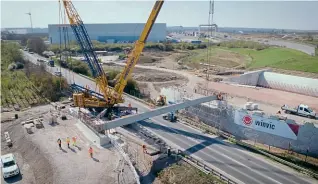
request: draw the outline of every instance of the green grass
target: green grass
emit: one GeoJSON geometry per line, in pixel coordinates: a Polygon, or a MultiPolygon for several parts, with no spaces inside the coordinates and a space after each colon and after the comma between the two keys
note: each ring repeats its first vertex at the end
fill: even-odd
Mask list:
{"type": "Polygon", "coordinates": [[[209,61],[206,60],[208,60],[207,56],[207,49],[193,50],[189,52],[189,55],[183,58],[182,61],[183,62],[190,66],[198,68],[199,64],[200,63],[208,63],[212,65],[216,65],[226,67],[235,67],[245,62],[248,58],[243,55],[238,54],[235,52],[230,51],[222,48],[214,47],[210,47],[209,54],[209,61]]]}
{"type": "Polygon", "coordinates": [[[248,64],[248,67],[252,69],[258,68],[269,67],[282,69],[289,70],[293,70],[307,72],[318,73],[318,56],[310,56],[302,52],[290,49],[284,48],[270,48],[259,51],[254,50],[250,49],[236,48],[230,49],[226,49],[251,57],[252,62],[248,64]]]}

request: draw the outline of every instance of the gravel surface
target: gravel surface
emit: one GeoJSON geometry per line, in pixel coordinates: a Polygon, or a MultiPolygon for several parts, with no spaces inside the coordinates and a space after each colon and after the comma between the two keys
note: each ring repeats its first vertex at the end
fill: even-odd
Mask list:
{"type": "MultiPolygon", "coordinates": [[[[107,183],[118,183],[118,165],[120,160],[122,160],[121,156],[114,147],[106,148],[98,147],[88,140],[81,131],[77,129],[76,125],[77,121],[68,115],[68,120],[63,121],[58,118],[58,125],[54,126],[49,125],[46,119],[48,114],[44,114],[44,128],[39,129],[33,128],[34,134],[28,134],[20,124],[23,119],[38,114],[39,108],[34,108],[38,111],[32,115],[32,109],[28,110],[29,114],[24,117],[20,115],[21,119],[13,122],[1,123],[2,130],[1,131],[3,137],[3,131],[9,131],[11,139],[13,140],[13,148],[7,149],[2,136],[2,154],[12,152],[16,155],[20,169],[23,177],[15,177],[11,180],[6,182],[12,183],[12,182],[31,184],[31,183],[48,184],[52,183],[57,184],[75,184],[87,183],[92,184],[107,183]],[[71,145],[69,150],[66,144],[66,138],[68,137],[77,136],[77,147],[71,145]],[[88,152],[89,145],[93,147],[94,153],[94,159],[90,158],[88,152]],[[59,149],[57,142],[58,137],[62,139],[62,150],[59,149]]],[[[124,164],[121,168],[125,177],[126,183],[134,183],[134,179],[129,167],[124,164]]],[[[50,106],[41,106],[47,113],[50,106]]]]}

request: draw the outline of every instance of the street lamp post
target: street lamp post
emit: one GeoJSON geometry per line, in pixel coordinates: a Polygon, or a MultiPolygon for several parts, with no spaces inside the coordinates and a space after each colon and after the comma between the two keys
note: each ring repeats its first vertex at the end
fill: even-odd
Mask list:
{"type": "Polygon", "coordinates": [[[32,34],[33,32],[33,28],[32,21],[31,12],[25,14],[29,15],[31,27],[32,34]]]}

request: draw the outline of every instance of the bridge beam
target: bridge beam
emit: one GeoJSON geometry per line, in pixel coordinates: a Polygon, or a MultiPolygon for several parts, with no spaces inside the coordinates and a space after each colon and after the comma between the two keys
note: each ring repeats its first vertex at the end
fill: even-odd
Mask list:
{"type": "Polygon", "coordinates": [[[121,126],[122,126],[134,123],[143,120],[153,117],[170,112],[173,112],[177,110],[183,109],[187,107],[207,102],[215,100],[217,100],[217,96],[207,96],[209,97],[204,97],[197,99],[177,104],[167,106],[156,109],[146,112],[125,117],[111,121],[108,122],[102,125],[102,129],[107,130],[121,126]]]}

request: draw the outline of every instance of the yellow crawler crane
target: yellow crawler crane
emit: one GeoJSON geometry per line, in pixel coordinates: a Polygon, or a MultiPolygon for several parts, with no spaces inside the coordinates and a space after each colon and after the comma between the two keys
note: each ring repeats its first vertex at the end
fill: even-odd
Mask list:
{"type": "Polygon", "coordinates": [[[109,109],[109,112],[113,108],[115,104],[124,103],[123,92],[129,78],[135,66],[139,59],[139,57],[144,48],[147,38],[154,24],[163,4],[164,0],[157,0],[153,8],[142,32],[139,38],[135,43],[133,50],[129,54],[125,67],[115,82],[114,88],[109,87],[105,72],[99,63],[98,58],[94,50],[91,40],[88,35],[87,31],[82,21],[73,4],[70,0],[62,0],[70,25],[73,31],[76,38],[77,42],[80,46],[95,80],[101,94],[95,92],[81,86],[74,84],[70,86],[79,92],[73,94],[74,105],[78,107],[92,108],[96,108],[109,109]]]}

